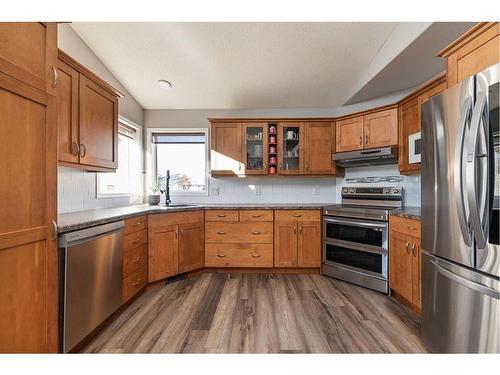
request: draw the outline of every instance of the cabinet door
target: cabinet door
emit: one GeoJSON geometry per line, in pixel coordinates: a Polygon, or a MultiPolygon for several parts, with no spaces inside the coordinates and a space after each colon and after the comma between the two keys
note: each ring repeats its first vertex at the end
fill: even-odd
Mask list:
{"type": "Polygon", "coordinates": [[[80,88],[79,94],[80,100],[79,115],[80,163],[92,167],[111,169],[117,169],[118,116],[118,98],[82,74],[81,73],[79,82],[80,88]]]}
{"type": "Polygon", "coordinates": [[[56,210],[57,138],[55,98],[0,72],[0,194],[1,198],[0,223],[0,352],[16,353],[21,352],[36,353],[57,352],[58,346],[58,290],[58,261],[55,230],[56,210]]]}
{"type": "Polygon", "coordinates": [[[179,244],[178,267],[178,272],[181,273],[199,269],[204,267],[204,225],[202,221],[198,223],[190,224],[183,224],[179,225],[179,244]]]}
{"type": "Polygon", "coordinates": [[[160,280],[178,273],[178,225],[170,225],[168,226],[161,226],[149,229],[149,239],[148,243],[149,247],[148,262],[149,277],[148,278],[149,282],[160,280]]]}
{"type": "Polygon", "coordinates": [[[304,137],[304,129],[302,123],[280,123],[278,126],[278,160],[279,158],[278,170],[279,174],[302,174],[304,170],[304,145],[303,141],[304,137]]]}
{"type": "Polygon", "coordinates": [[[0,25],[0,71],[44,92],[55,95],[55,87],[57,83],[57,78],[55,74],[55,70],[57,57],[57,25],[53,23],[25,22],[2,22],[0,25]]]}
{"type": "Polygon", "coordinates": [[[57,64],[58,79],[57,90],[57,116],[58,138],[58,160],[64,162],[79,163],[79,158],[78,118],[78,111],[79,73],[70,66],[59,60],[57,64]]]}
{"type": "Polygon", "coordinates": [[[238,175],[244,173],[242,159],[242,154],[241,143],[242,139],[241,124],[237,123],[213,123],[211,126],[211,173],[214,175],[238,175]]]}
{"type": "Polygon", "coordinates": [[[263,123],[259,124],[242,124],[243,132],[243,158],[245,174],[249,175],[254,174],[267,174],[268,166],[267,168],[268,152],[268,128],[267,123],[263,123]]]}
{"type": "Polygon", "coordinates": [[[293,222],[275,222],[274,255],[274,267],[297,267],[297,222],[291,221],[293,222]]]}
{"type": "Polygon", "coordinates": [[[321,267],[321,227],[320,222],[298,222],[298,267],[321,267]]]}
{"type": "Polygon", "coordinates": [[[333,141],[333,125],[329,122],[312,122],[305,124],[305,174],[321,174],[325,175],[334,173],[334,166],[331,158],[334,147],[333,141]]]}
{"type": "Polygon", "coordinates": [[[412,283],[412,260],[409,237],[403,234],[390,230],[390,237],[389,262],[389,280],[390,288],[408,301],[412,301],[413,288],[412,283]]]}
{"type": "Polygon", "coordinates": [[[412,277],[413,281],[412,285],[413,289],[412,294],[412,303],[416,306],[420,308],[422,307],[421,286],[421,242],[419,238],[409,237],[410,243],[411,241],[410,248],[412,251],[412,277]]]}
{"type": "Polygon", "coordinates": [[[336,122],[336,152],[342,152],[349,151],[358,150],[363,148],[363,116],[356,117],[336,122]]]}
{"type": "Polygon", "coordinates": [[[373,113],[364,116],[364,148],[373,148],[397,145],[398,141],[398,133],[397,108],[387,110],[373,113]]]}
{"type": "Polygon", "coordinates": [[[416,171],[421,169],[421,164],[417,163],[409,164],[409,150],[408,137],[412,134],[419,132],[421,129],[420,120],[419,105],[418,98],[402,105],[399,109],[400,127],[400,137],[398,151],[398,164],[400,173],[416,171]]]}

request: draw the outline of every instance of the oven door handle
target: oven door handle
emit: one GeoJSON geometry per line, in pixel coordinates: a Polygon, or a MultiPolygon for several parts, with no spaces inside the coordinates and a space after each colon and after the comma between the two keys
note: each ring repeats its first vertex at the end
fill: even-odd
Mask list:
{"type": "Polygon", "coordinates": [[[388,227],[388,223],[386,222],[382,223],[374,222],[370,222],[355,220],[344,219],[340,219],[328,217],[324,217],[323,220],[324,222],[329,223],[345,224],[353,226],[363,227],[370,228],[378,228],[387,229],[388,227]]]}
{"type": "Polygon", "coordinates": [[[354,242],[346,241],[331,239],[323,239],[323,247],[325,248],[327,244],[335,246],[339,246],[351,250],[360,251],[383,255],[388,256],[388,250],[383,248],[378,248],[374,246],[372,247],[362,245],[358,245],[358,244],[354,242]]]}

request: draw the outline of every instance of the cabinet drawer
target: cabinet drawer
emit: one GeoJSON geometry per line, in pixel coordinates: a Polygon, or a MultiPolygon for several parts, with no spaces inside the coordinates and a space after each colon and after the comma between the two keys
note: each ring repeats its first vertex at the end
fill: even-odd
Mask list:
{"type": "Polygon", "coordinates": [[[122,301],[125,302],[127,301],[135,295],[143,288],[147,285],[147,267],[143,266],[129,276],[123,280],[122,297],[122,301]]]}
{"type": "Polygon", "coordinates": [[[205,267],[273,267],[273,244],[207,244],[205,247],[205,267]]]}
{"type": "Polygon", "coordinates": [[[273,214],[273,210],[240,210],[239,213],[240,221],[243,222],[259,221],[266,222],[272,222],[273,220],[274,215],[273,214]]]}
{"type": "Polygon", "coordinates": [[[205,221],[216,222],[220,222],[225,221],[236,222],[239,220],[238,211],[236,210],[209,210],[205,211],[205,221]]]}
{"type": "Polygon", "coordinates": [[[147,244],[145,244],[128,252],[123,255],[123,278],[125,278],[142,267],[146,265],[147,261],[147,244]]]}
{"type": "Polygon", "coordinates": [[[126,235],[125,234],[124,241],[124,253],[125,253],[142,245],[146,243],[147,243],[147,231],[148,230],[144,229],[138,232],[126,235]]]}
{"type": "Polygon", "coordinates": [[[249,244],[256,243],[273,243],[273,223],[267,222],[237,223],[220,223],[210,222],[205,224],[205,235],[206,243],[245,243],[249,244]]]}
{"type": "Polygon", "coordinates": [[[140,216],[129,218],[125,220],[124,219],[125,226],[125,230],[124,234],[126,235],[137,232],[139,231],[147,228],[147,217],[148,216],[144,215],[140,216]]]}
{"type": "Polygon", "coordinates": [[[148,215],[148,228],[155,228],[165,226],[196,223],[199,222],[203,222],[204,218],[203,211],[201,210],[194,211],[177,212],[165,213],[157,213],[148,215]]]}
{"type": "Polygon", "coordinates": [[[408,219],[395,216],[390,216],[389,225],[390,230],[409,235],[414,237],[421,238],[421,222],[417,220],[412,219],[408,219]]]}
{"type": "Polygon", "coordinates": [[[275,221],[321,221],[321,214],[320,210],[275,210],[275,221]]]}

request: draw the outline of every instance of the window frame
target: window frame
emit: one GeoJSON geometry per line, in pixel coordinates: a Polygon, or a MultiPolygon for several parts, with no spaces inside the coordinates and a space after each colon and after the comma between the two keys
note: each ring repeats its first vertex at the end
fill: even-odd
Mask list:
{"type": "MultiPolygon", "coordinates": [[[[99,199],[122,198],[127,197],[131,197],[135,194],[133,192],[123,193],[110,193],[108,194],[104,193],[100,193],[100,179],[101,173],[96,173],[96,198],[99,199]]],[[[118,116],[118,127],[122,123],[126,127],[134,128],[136,137],[133,141],[135,142],[142,143],[140,138],[140,126],[129,120],[121,116],[118,116]]],[[[119,135],[117,133],[117,138],[119,135]]],[[[130,170],[130,164],[129,165],[130,170]]]]}
{"type": "MultiPolygon", "coordinates": [[[[172,133],[203,133],[205,137],[205,184],[206,188],[204,192],[188,192],[170,191],[170,197],[185,197],[208,196],[210,191],[209,186],[209,169],[210,163],[209,132],[209,128],[174,128],[166,127],[164,128],[147,128],[146,142],[147,146],[148,172],[149,187],[148,185],[145,190],[149,190],[150,186],[156,184],[157,178],[157,155],[156,144],[153,144],[152,139],[153,133],[163,133],[167,134],[172,133]]],[[[150,195],[149,191],[146,195],[150,195]]]]}

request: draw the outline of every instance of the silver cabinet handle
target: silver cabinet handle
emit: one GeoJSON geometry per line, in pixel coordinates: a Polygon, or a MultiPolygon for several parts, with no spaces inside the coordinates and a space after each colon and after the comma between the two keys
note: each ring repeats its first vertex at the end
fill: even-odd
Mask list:
{"type": "Polygon", "coordinates": [[[262,233],[259,231],[255,231],[251,233],[254,235],[259,235],[262,233]]]}
{"type": "Polygon", "coordinates": [[[254,258],[259,258],[263,255],[257,254],[252,254],[251,257],[254,258]]]}
{"type": "Polygon", "coordinates": [[[409,254],[410,254],[409,246],[409,242],[407,241],[406,240],[405,247],[408,255],[409,254]]]}
{"type": "Polygon", "coordinates": [[[365,135],[365,143],[367,146],[368,142],[368,135],[365,135]]]}
{"type": "Polygon", "coordinates": [[[294,234],[298,233],[297,232],[297,227],[298,226],[294,225],[294,234]]]}
{"type": "Polygon", "coordinates": [[[224,254],[217,254],[217,257],[222,258],[226,257],[226,255],[224,254]]]}
{"type": "Polygon", "coordinates": [[[87,154],[85,145],[84,144],[80,144],[80,157],[84,158],[86,155],[87,154]]]}
{"type": "Polygon", "coordinates": [[[53,231],[52,236],[53,240],[57,240],[58,234],[58,227],[55,221],[53,219],[52,221],[53,231]]]}
{"type": "Polygon", "coordinates": [[[58,73],[57,68],[53,66],[52,68],[53,74],[53,80],[51,85],[54,89],[57,85],[58,81],[58,73]]]}
{"type": "Polygon", "coordinates": [[[362,136],[359,136],[359,144],[361,147],[362,143],[362,136]]]}
{"type": "Polygon", "coordinates": [[[224,214],[218,214],[217,217],[222,218],[226,217],[226,215],[224,214]]]}
{"type": "Polygon", "coordinates": [[[302,225],[299,225],[299,234],[302,234],[302,225]]]}
{"type": "Polygon", "coordinates": [[[217,234],[221,235],[225,235],[227,233],[224,231],[218,231],[217,234]]]}
{"type": "Polygon", "coordinates": [[[262,216],[261,214],[255,214],[251,216],[254,218],[258,218],[262,216]]]}
{"type": "Polygon", "coordinates": [[[302,217],[302,214],[296,214],[292,215],[293,217],[298,218],[302,217]]]}
{"type": "Polygon", "coordinates": [[[412,243],[411,249],[413,256],[416,256],[416,252],[415,247],[416,249],[415,243],[412,243]]]}
{"type": "Polygon", "coordinates": [[[79,143],[73,142],[72,143],[72,150],[71,152],[73,156],[78,156],[80,152],[80,148],[78,144],[79,143]]]}

